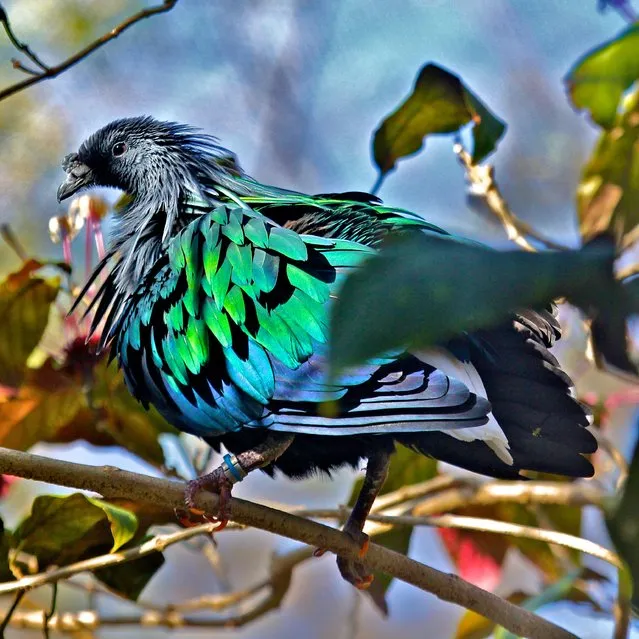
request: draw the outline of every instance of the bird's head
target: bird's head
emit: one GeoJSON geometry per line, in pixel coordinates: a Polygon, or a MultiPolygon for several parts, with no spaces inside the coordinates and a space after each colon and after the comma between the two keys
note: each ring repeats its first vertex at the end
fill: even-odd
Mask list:
{"type": "Polygon", "coordinates": [[[215,138],[201,133],[189,126],[171,122],[163,122],[145,116],[117,120],[100,129],[83,142],[77,152],[67,156],[62,163],[67,177],[58,190],[58,201],[64,200],[83,189],[95,186],[117,187],[132,196],[125,207],[121,209],[111,233],[110,248],[105,259],[115,264],[110,276],[114,283],[114,291],[125,296],[131,293],[161,254],[162,248],[185,223],[181,204],[193,194],[206,200],[215,199],[221,188],[231,192],[244,187],[237,177],[243,175],[232,153],[217,145],[215,138]]]}
{"type": "Polygon", "coordinates": [[[62,201],[83,189],[95,186],[115,187],[133,195],[143,195],[155,193],[169,185],[188,187],[198,182],[199,178],[207,175],[211,182],[228,177],[229,173],[239,173],[240,169],[231,153],[217,145],[215,138],[199,133],[193,127],[171,122],[162,122],[146,116],[116,120],[96,132],[83,142],[77,153],[66,155],[62,165],[67,175],[65,180],[58,189],[58,200],[62,201]]]}

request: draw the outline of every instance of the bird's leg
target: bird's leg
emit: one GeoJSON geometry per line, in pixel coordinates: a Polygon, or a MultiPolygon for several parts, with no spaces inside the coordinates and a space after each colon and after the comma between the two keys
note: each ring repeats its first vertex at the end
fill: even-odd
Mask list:
{"type": "MultiPolygon", "coordinates": [[[[343,530],[360,545],[360,559],[364,558],[369,546],[369,537],[362,531],[373,504],[387,477],[390,460],[390,455],[386,452],[369,457],[364,481],[356,502],[346,523],[343,530]]],[[[362,561],[338,556],[337,564],[341,574],[344,579],[359,589],[367,589],[372,582],[373,578],[362,561]]]]}
{"type": "MultiPolygon", "coordinates": [[[[295,435],[279,434],[270,434],[263,443],[238,455],[225,455],[222,464],[210,473],[188,482],[185,492],[185,503],[189,512],[199,515],[206,515],[203,511],[195,505],[197,494],[204,490],[219,494],[219,502],[217,518],[220,523],[219,529],[223,528],[228,521],[229,516],[228,509],[232,486],[243,479],[252,470],[266,466],[281,456],[293,441],[295,435]]],[[[188,520],[181,518],[183,525],[189,525],[188,520]]]]}

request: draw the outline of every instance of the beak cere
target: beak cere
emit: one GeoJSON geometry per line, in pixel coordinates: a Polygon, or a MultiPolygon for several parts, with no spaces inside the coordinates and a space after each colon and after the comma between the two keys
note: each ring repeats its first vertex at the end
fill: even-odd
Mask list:
{"type": "Polygon", "coordinates": [[[57,193],[57,200],[61,201],[71,196],[84,187],[90,185],[93,181],[93,175],[91,169],[86,165],[80,162],[75,154],[73,154],[64,159],[63,167],[67,174],[65,181],[59,187],[57,193]]]}

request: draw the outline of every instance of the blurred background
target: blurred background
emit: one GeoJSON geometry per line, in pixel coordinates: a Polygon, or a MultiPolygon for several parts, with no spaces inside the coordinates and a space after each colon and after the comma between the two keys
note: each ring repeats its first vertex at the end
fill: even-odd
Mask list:
{"type": "MultiPolygon", "coordinates": [[[[561,79],[585,51],[614,36],[625,24],[615,11],[597,12],[594,0],[479,1],[408,0],[181,0],[171,12],[144,21],[60,76],[0,102],[0,222],[8,223],[31,255],[61,259],[60,246],[50,243],[47,220],[66,211],[54,196],[62,175],[59,161],[89,134],[113,118],[141,114],[193,124],[217,136],[223,145],[236,152],[245,170],[257,180],[311,193],[370,189],[377,175],[370,158],[370,138],[380,121],[409,93],[420,66],[431,60],[455,72],[509,127],[493,158],[502,192],[519,217],[558,240],[575,246],[578,240],[574,200],[580,173],[598,134],[594,127],[569,107],[561,79]]],[[[462,610],[406,585],[394,582],[389,593],[390,616],[386,620],[364,595],[341,581],[331,555],[301,565],[281,608],[232,633],[238,637],[318,638],[453,637],[462,610]]],[[[401,162],[379,193],[386,203],[412,210],[447,229],[502,247],[508,242],[499,223],[468,205],[464,175],[453,153],[450,137],[429,139],[425,153],[401,162]]],[[[293,543],[255,530],[219,535],[219,569],[202,564],[198,554],[182,548],[168,550],[168,561],[144,592],[143,599],[158,604],[245,587],[267,574],[272,552],[292,549],[293,543]]],[[[17,35],[50,63],[62,60],[146,4],[132,0],[6,0],[3,4],[17,35]]],[[[334,507],[349,498],[354,474],[345,471],[333,477],[294,482],[253,474],[236,489],[237,496],[317,507],[334,507]]],[[[586,639],[610,636],[611,619],[580,604],[548,605],[542,612],[586,639]]],[[[155,471],[120,451],[77,443],[70,446],[38,446],[35,452],[91,463],[107,463],[151,473],[155,471]]],[[[609,392],[623,387],[611,378],[592,372],[582,375],[584,335],[575,328],[562,343],[559,356],[578,377],[581,391],[609,392]]],[[[437,568],[454,570],[435,531],[419,530],[413,535],[410,555],[437,568]]],[[[0,509],[9,526],[28,511],[35,491],[51,492],[51,488],[20,481],[11,488],[0,509]]],[[[533,594],[540,580],[513,548],[504,578],[533,594]]],[[[609,434],[626,453],[634,442],[628,425],[636,418],[634,405],[619,407],[611,422],[609,434]]],[[[0,33],[0,87],[23,78],[10,64],[15,51],[0,33]]],[[[605,542],[604,527],[595,513],[585,513],[585,535],[605,542]]],[[[86,594],[69,591],[58,604],[61,610],[87,607],[86,594]]],[[[19,261],[4,245],[0,250],[0,276],[18,267],[19,261]]],[[[187,631],[134,629],[139,637],[186,637],[187,631]]],[[[95,637],[128,637],[133,628],[102,628],[95,637]]],[[[231,630],[188,630],[189,638],[229,635],[231,630]]],[[[105,614],[127,609],[107,599],[97,604],[105,614]]],[[[113,203],[119,194],[107,191],[102,195],[113,203]]]]}

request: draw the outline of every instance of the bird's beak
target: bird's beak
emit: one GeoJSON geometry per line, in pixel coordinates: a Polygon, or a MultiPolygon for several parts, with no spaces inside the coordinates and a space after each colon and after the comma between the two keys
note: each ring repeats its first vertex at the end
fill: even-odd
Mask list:
{"type": "Polygon", "coordinates": [[[59,202],[71,196],[83,188],[92,184],[94,179],[91,169],[83,163],[75,162],[70,166],[66,167],[67,175],[65,180],[59,187],[57,193],[57,198],[59,202]]]}

